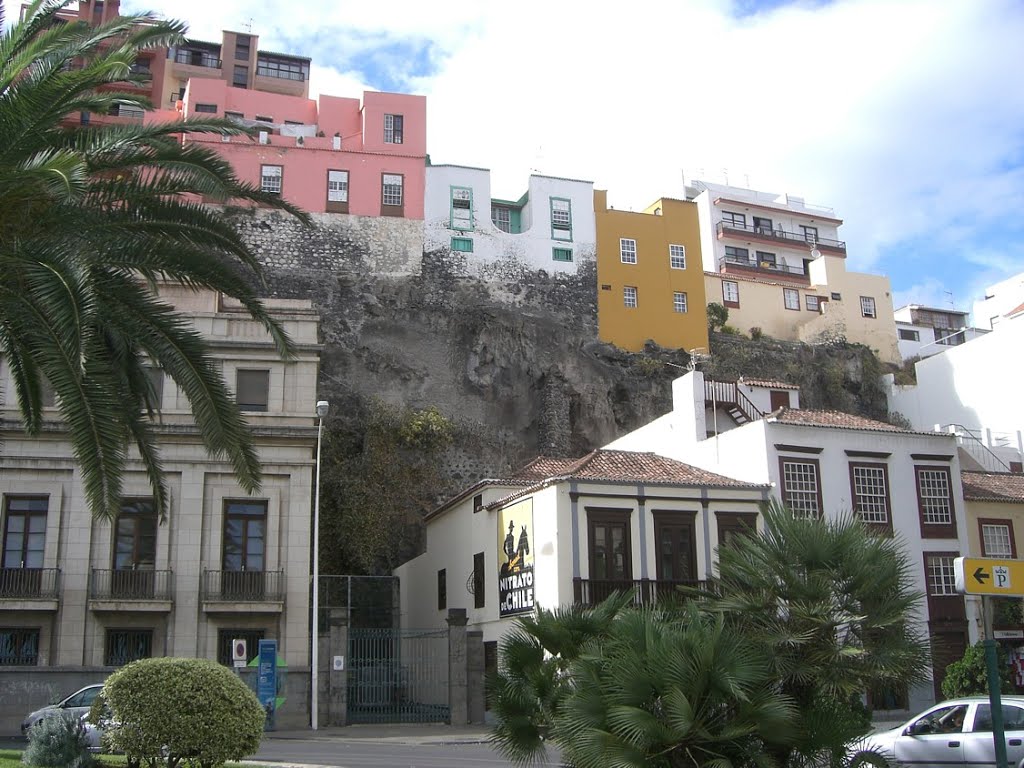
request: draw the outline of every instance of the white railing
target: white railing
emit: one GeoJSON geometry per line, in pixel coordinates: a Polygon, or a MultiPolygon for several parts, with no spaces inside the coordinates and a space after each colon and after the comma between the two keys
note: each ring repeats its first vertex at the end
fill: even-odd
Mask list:
{"type": "Polygon", "coordinates": [[[944,431],[954,435],[959,446],[988,472],[1007,472],[1011,471],[1009,464],[992,451],[982,438],[981,430],[974,430],[960,424],[948,424],[946,425],[936,425],[936,431],[944,431]]]}

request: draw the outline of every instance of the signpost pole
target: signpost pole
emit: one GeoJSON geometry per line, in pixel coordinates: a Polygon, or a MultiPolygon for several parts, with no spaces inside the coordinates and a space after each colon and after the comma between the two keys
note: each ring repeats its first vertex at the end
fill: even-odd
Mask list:
{"type": "Polygon", "coordinates": [[[1000,677],[998,667],[996,644],[993,634],[992,625],[992,611],[991,597],[982,595],[985,639],[984,645],[989,693],[994,748],[997,768],[1007,768],[1007,756],[1001,702],[1000,677]]]}

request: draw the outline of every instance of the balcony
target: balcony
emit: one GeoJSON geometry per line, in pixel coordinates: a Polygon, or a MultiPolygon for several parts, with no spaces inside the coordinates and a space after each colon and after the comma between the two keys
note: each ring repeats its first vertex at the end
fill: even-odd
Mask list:
{"type": "Polygon", "coordinates": [[[180,50],[175,53],[174,63],[191,66],[214,69],[222,69],[222,60],[211,55],[210,53],[202,51],[180,50]]]}
{"type": "Polygon", "coordinates": [[[258,64],[256,74],[261,77],[266,77],[304,82],[306,78],[304,72],[269,66],[259,65],[258,64]]]}
{"type": "Polygon", "coordinates": [[[803,266],[793,266],[765,261],[759,261],[751,256],[746,257],[725,255],[718,260],[719,272],[738,271],[742,273],[757,273],[765,276],[769,275],[776,279],[784,279],[809,285],[810,281],[809,275],[804,271],[803,266]]]}
{"type": "Polygon", "coordinates": [[[686,599],[679,591],[679,586],[694,589],[705,589],[708,582],[695,580],[600,580],[575,578],[573,582],[575,603],[583,605],[594,606],[615,593],[632,591],[634,605],[654,605],[658,603],[669,603],[686,599]]]}
{"type": "Polygon", "coordinates": [[[226,571],[204,570],[201,587],[204,608],[207,612],[228,613],[277,612],[282,611],[285,594],[285,584],[284,571],[226,571]]]}
{"type": "Polygon", "coordinates": [[[92,569],[89,586],[90,609],[95,610],[132,610],[164,612],[170,611],[173,598],[173,572],[168,570],[156,570],[142,569],[136,570],[118,569],[114,570],[92,569]]]}
{"type": "Polygon", "coordinates": [[[780,228],[771,229],[765,226],[758,226],[720,221],[716,229],[719,240],[725,236],[732,236],[772,243],[785,245],[792,248],[809,251],[814,248],[821,250],[846,254],[846,245],[844,241],[835,240],[786,231],[780,228]]]}
{"type": "Polygon", "coordinates": [[[0,608],[7,610],[57,610],[58,606],[61,572],[59,568],[2,568],[0,572],[0,608]]]}

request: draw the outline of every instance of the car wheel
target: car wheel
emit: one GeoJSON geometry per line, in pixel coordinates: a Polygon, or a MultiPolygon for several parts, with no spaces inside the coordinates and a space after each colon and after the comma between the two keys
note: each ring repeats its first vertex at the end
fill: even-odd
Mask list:
{"type": "Polygon", "coordinates": [[[881,755],[875,752],[862,752],[853,756],[848,764],[848,768],[890,768],[888,761],[881,755]]]}

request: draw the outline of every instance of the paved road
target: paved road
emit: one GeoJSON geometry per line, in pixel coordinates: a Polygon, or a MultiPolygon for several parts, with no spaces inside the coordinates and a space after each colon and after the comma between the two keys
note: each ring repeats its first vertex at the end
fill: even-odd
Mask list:
{"type": "Polygon", "coordinates": [[[251,760],[260,761],[307,763],[345,768],[467,768],[477,766],[484,768],[508,768],[515,765],[500,756],[488,744],[436,744],[414,745],[357,741],[289,740],[265,740],[259,751],[251,760]]]}

